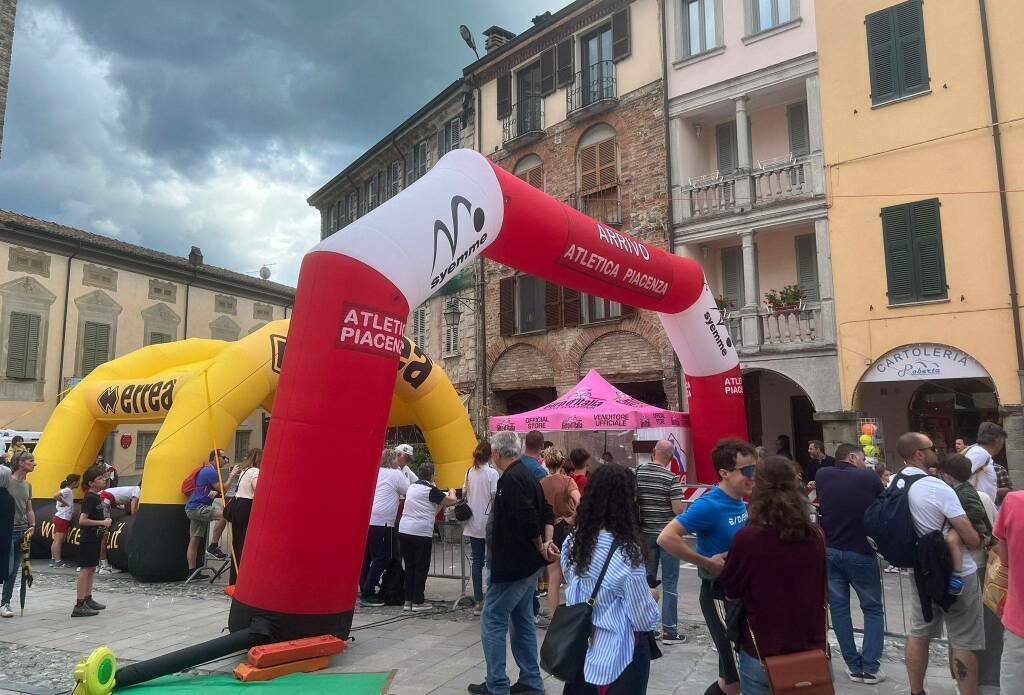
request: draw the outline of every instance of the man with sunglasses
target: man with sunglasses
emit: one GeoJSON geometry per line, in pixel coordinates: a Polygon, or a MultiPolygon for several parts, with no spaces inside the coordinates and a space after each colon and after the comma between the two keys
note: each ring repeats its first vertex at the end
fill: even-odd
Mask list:
{"type": "Polygon", "coordinates": [[[697,565],[701,583],[699,602],[707,626],[718,652],[719,662],[719,679],[708,687],[704,695],[739,695],[740,687],[734,652],[728,638],[725,621],[725,592],[717,579],[724,569],[725,559],[735,534],[747,523],[747,509],[743,500],[753,489],[757,458],[755,449],[749,443],[736,439],[720,440],[710,456],[720,478],[718,485],[692,503],[689,508],[669,523],[658,536],[658,545],[679,559],[697,565]],[[693,532],[696,536],[696,549],[691,548],[684,537],[693,532]]]}

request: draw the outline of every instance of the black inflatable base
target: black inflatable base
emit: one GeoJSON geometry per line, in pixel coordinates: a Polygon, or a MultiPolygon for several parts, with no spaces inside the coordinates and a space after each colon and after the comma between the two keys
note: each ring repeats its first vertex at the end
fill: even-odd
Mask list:
{"type": "Polygon", "coordinates": [[[185,515],[184,506],[180,504],[141,504],[132,524],[131,535],[133,541],[128,547],[128,571],[137,579],[143,582],[157,582],[180,581],[188,578],[188,567],[185,553],[189,540],[189,521],[185,515]]]}
{"type": "Polygon", "coordinates": [[[343,639],[347,639],[351,629],[353,614],[352,610],[339,613],[323,614],[290,614],[260,609],[243,603],[235,599],[231,605],[228,626],[231,632],[243,631],[255,624],[269,623],[272,627],[274,641],[284,641],[331,634],[343,639]]]}

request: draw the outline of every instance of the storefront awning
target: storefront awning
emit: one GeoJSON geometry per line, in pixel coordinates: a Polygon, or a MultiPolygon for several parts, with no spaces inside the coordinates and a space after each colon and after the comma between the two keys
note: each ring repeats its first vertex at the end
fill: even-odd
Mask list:
{"type": "Polygon", "coordinates": [[[989,374],[979,362],[966,353],[956,348],[934,343],[923,343],[901,347],[887,353],[875,361],[861,380],[862,383],[892,382],[971,378],[990,378],[989,374]]]}

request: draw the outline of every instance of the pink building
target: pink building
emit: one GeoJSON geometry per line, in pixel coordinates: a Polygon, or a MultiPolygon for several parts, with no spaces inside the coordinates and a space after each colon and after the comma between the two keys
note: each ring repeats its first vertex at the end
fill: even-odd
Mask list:
{"type": "Polygon", "coordinates": [[[829,439],[828,411],[840,411],[840,400],[823,157],[813,0],[667,0],[665,22],[672,203],[672,243],[675,252],[701,261],[728,322],[743,365],[751,438],[773,452],[777,436],[787,435],[798,458],[805,460],[808,439],[829,439]]]}

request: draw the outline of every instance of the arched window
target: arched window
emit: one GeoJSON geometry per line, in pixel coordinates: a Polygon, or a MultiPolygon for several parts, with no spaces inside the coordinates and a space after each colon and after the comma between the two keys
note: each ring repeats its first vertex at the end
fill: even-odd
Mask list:
{"type": "Polygon", "coordinates": [[[607,224],[617,225],[622,223],[621,203],[619,198],[617,145],[616,132],[612,127],[602,123],[594,126],[586,132],[579,142],[577,160],[577,194],[574,200],[577,209],[607,224]]]}
{"type": "Polygon", "coordinates": [[[539,190],[544,190],[544,176],[542,159],[537,154],[528,154],[518,161],[513,171],[514,174],[539,190]]]}

